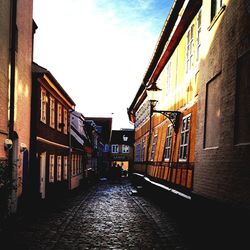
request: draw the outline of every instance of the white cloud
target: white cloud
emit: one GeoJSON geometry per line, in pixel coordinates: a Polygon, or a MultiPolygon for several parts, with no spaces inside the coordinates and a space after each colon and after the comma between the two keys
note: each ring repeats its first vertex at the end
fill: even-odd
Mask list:
{"type": "MultiPolygon", "coordinates": [[[[90,0],[70,0],[34,0],[34,19],[38,25],[38,29],[35,36],[35,52],[34,60],[51,71],[51,72],[76,103],[76,110],[87,116],[111,116],[112,111],[114,113],[113,128],[118,129],[121,127],[131,127],[128,120],[127,113],[127,107],[129,107],[136,93],[152,54],[157,38],[154,33],[150,28],[152,24],[146,20],[141,21],[133,16],[131,20],[123,13],[121,16],[117,11],[114,6],[105,6],[102,1],[96,1],[99,5],[90,0]]],[[[151,1],[138,0],[141,8],[148,8],[151,1]]]]}

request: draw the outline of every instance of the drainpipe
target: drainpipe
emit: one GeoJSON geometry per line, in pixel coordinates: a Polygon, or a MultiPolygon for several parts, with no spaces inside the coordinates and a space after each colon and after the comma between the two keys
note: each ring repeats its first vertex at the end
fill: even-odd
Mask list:
{"type": "MultiPolygon", "coordinates": [[[[16,32],[17,6],[17,0],[12,0],[11,3],[11,21],[10,19],[11,24],[10,49],[10,76],[9,97],[9,125],[8,123],[9,129],[9,139],[11,139],[13,143],[14,141],[14,120],[15,106],[14,108],[15,102],[15,78],[16,56],[16,42],[17,36],[16,32]]],[[[16,171],[14,168],[16,168],[15,164],[13,164],[13,156],[14,144],[13,147],[9,150],[8,155],[8,161],[10,168],[10,176],[12,188],[11,187],[11,192],[15,192],[17,191],[12,189],[16,186],[12,186],[16,180],[16,176],[14,176],[16,171]]]]}

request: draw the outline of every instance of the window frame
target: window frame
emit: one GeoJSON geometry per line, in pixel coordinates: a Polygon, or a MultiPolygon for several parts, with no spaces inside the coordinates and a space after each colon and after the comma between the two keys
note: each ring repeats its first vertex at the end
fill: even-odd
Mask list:
{"type": "Polygon", "coordinates": [[[223,6],[223,0],[211,0],[211,20],[209,21],[213,22],[213,21],[216,17],[220,11],[223,6]]]}
{"type": "Polygon", "coordinates": [[[54,154],[50,154],[49,157],[49,183],[54,183],[54,179],[55,181],[54,177],[55,161],[55,156],[54,154]]]}
{"type": "Polygon", "coordinates": [[[202,11],[200,8],[200,11],[198,13],[196,23],[197,27],[196,36],[196,61],[199,62],[200,62],[201,45],[201,33],[202,27],[201,23],[202,15],[202,11]]]}
{"type": "Polygon", "coordinates": [[[57,104],[57,130],[61,132],[62,130],[62,125],[61,127],[62,123],[62,104],[58,103],[57,104]]]}
{"type": "Polygon", "coordinates": [[[172,139],[173,135],[173,125],[171,124],[169,124],[167,128],[167,132],[166,137],[164,149],[163,160],[165,161],[169,161],[171,154],[172,139]],[[169,157],[166,157],[167,152],[169,152],[167,156],[169,157]]]}
{"type": "Polygon", "coordinates": [[[112,144],[111,147],[111,153],[115,153],[113,154],[119,153],[119,145],[117,144],[112,144]],[[114,150],[115,149],[117,150],[114,150]]]}
{"type": "Polygon", "coordinates": [[[189,140],[190,136],[191,122],[191,113],[182,118],[182,124],[180,136],[179,153],[179,161],[187,161],[189,152],[189,140]],[[185,119],[186,121],[190,121],[188,123],[188,128],[186,128],[186,126],[187,123],[185,124],[184,123],[185,119]]]}
{"type": "Polygon", "coordinates": [[[68,112],[66,108],[63,108],[63,121],[64,125],[63,130],[64,134],[68,134],[68,112]]]}
{"type": "Polygon", "coordinates": [[[144,137],[142,141],[141,154],[141,161],[144,162],[145,156],[145,139],[144,137]]]}
{"type": "Polygon", "coordinates": [[[155,153],[158,139],[158,135],[156,135],[158,134],[154,135],[152,146],[151,153],[150,161],[154,161],[155,153]]]}
{"type": "Polygon", "coordinates": [[[63,159],[63,179],[66,180],[68,179],[68,156],[64,156],[63,159]]]}
{"type": "Polygon", "coordinates": [[[62,170],[61,166],[62,168],[62,159],[61,155],[58,155],[57,158],[57,181],[61,181],[62,171],[60,170],[62,170]]]}
{"type": "Polygon", "coordinates": [[[129,145],[127,145],[123,144],[122,147],[122,153],[127,154],[129,153],[129,145]]]}
{"type": "Polygon", "coordinates": [[[51,128],[55,128],[55,98],[52,96],[49,97],[50,101],[50,126],[51,128]]]}
{"type": "Polygon", "coordinates": [[[191,25],[187,31],[186,34],[186,45],[185,60],[186,70],[186,74],[189,74],[191,72],[192,68],[194,53],[194,24],[191,24],[191,25]]]}
{"type": "Polygon", "coordinates": [[[137,143],[135,147],[135,161],[138,162],[140,161],[141,149],[141,144],[139,143],[137,143]]]}
{"type": "Polygon", "coordinates": [[[46,113],[47,107],[47,91],[42,87],[41,86],[40,95],[40,121],[46,124],[47,117],[46,117],[47,115],[47,111],[46,113]]]}

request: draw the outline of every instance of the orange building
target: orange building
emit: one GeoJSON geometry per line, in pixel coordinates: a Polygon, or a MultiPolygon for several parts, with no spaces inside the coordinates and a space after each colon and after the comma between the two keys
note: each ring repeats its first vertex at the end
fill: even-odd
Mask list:
{"type": "Polygon", "coordinates": [[[195,144],[198,88],[199,68],[200,56],[199,58],[200,40],[200,35],[201,1],[175,1],[174,5],[165,23],[151,61],[143,79],[143,82],[136,95],[128,111],[129,116],[131,121],[135,122],[135,158],[134,171],[144,174],[151,179],[166,185],[182,192],[189,194],[193,187],[193,173],[195,157],[195,144]],[[150,97],[151,93],[155,95],[159,92],[157,101],[154,96],[150,97]]]}
{"type": "Polygon", "coordinates": [[[212,201],[217,204],[228,204],[233,207],[250,208],[250,173],[249,169],[250,153],[250,138],[249,127],[250,123],[249,72],[250,52],[249,23],[249,5],[246,1],[218,0],[204,1],[176,0],[166,20],[152,58],[144,76],[141,84],[128,110],[129,119],[135,124],[135,156],[134,173],[145,179],[156,182],[187,195],[188,199],[212,201]],[[158,98],[153,97],[159,92],[158,98]]]}

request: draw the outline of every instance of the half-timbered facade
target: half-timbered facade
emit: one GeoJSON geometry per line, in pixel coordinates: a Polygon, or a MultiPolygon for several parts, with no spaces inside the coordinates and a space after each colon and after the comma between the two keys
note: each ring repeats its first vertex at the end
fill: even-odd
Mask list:
{"type": "Polygon", "coordinates": [[[249,5],[246,1],[218,0],[206,1],[176,0],[166,20],[151,61],[140,86],[128,110],[129,119],[135,124],[135,159],[134,172],[143,177],[147,176],[150,180],[162,183],[170,191],[174,190],[185,195],[190,199],[202,201],[207,200],[222,204],[229,204],[237,207],[250,208],[249,179],[250,181],[249,162],[249,99],[249,51],[250,47],[249,30],[249,5]],[[161,92],[158,101],[149,98],[149,92],[161,92]]]}
{"type": "Polygon", "coordinates": [[[175,1],[173,8],[166,21],[164,26],[152,59],[144,77],[143,82],[138,91],[128,111],[129,116],[131,121],[135,123],[135,158],[134,171],[145,175],[151,179],[160,182],[178,190],[189,194],[192,190],[193,186],[193,173],[195,158],[195,145],[197,106],[198,88],[199,66],[200,59],[199,54],[200,45],[199,36],[199,29],[200,25],[199,21],[201,14],[201,1],[175,1]],[[146,92],[151,89],[158,89],[161,93],[158,102],[153,104],[146,92]]]}

